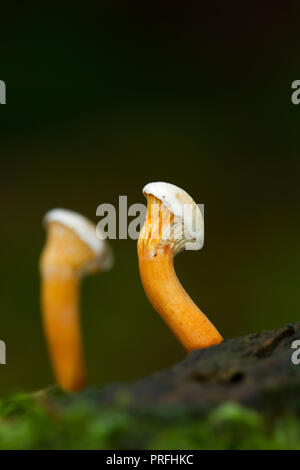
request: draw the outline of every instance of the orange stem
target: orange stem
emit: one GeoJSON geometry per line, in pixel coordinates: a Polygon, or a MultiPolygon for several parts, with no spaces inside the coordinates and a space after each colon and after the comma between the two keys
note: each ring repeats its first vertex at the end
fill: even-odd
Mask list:
{"type": "Polygon", "coordinates": [[[188,352],[220,343],[223,339],[222,337],[214,326],[192,300],[182,286],[177,277],[174,268],[172,253],[168,250],[157,251],[155,256],[142,248],[139,248],[139,266],[141,279],[146,293],[151,303],[188,352]]]}
{"type": "Polygon", "coordinates": [[[79,289],[77,277],[72,272],[65,276],[60,275],[57,271],[44,276],[42,283],[42,295],[41,299],[42,305],[44,328],[47,339],[49,351],[57,381],[64,390],[72,392],[76,391],[84,387],[86,380],[86,374],[83,356],[83,349],[80,331],[80,322],[78,306],[79,300],[79,289]]]}

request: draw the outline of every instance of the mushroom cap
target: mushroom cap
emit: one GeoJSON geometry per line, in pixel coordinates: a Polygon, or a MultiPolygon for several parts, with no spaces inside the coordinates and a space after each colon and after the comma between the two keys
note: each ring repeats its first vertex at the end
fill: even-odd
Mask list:
{"type": "Polygon", "coordinates": [[[204,243],[204,222],[202,214],[198,206],[187,192],[180,188],[172,184],[164,182],[154,182],[146,185],[143,189],[144,195],[150,194],[160,200],[174,216],[182,219],[184,227],[184,229],[188,239],[186,245],[186,249],[198,250],[202,248],[204,243]]]}
{"type": "Polygon", "coordinates": [[[74,211],[60,208],[49,210],[45,215],[43,221],[46,226],[52,223],[58,223],[72,230],[79,238],[85,244],[95,253],[99,267],[103,270],[110,270],[114,261],[112,252],[107,242],[103,239],[98,238],[96,232],[96,225],[80,214],[74,211]]]}

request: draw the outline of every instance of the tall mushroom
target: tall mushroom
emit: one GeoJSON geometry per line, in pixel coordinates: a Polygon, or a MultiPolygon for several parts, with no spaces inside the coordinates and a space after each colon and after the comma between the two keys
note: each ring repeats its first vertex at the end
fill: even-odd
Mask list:
{"type": "Polygon", "coordinates": [[[109,270],[113,262],[112,254],[107,243],[96,236],[96,226],[84,217],[75,212],[63,209],[53,209],[45,215],[44,220],[47,231],[47,240],[40,259],[41,283],[41,304],[44,328],[52,364],[57,381],[64,390],[74,392],[84,387],[86,380],[86,375],[80,326],[79,309],[80,279],[85,275],[91,272],[109,270]]]}
{"type": "Polygon", "coordinates": [[[151,303],[187,351],[204,348],[221,342],[223,338],[214,326],[192,300],[183,288],[176,275],[173,263],[173,257],[184,249],[201,249],[204,241],[204,224],[202,215],[200,210],[191,197],[183,190],[169,183],[157,182],[145,185],[143,192],[147,199],[147,216],[138,240],[139,270],[144,289],[151,303]]]}

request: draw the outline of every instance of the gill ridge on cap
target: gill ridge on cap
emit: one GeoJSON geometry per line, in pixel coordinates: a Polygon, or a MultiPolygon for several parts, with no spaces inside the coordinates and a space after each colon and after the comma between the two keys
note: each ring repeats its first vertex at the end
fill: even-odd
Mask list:
{"type": "Polygon", "coordinates": [[[198,206],[187,192],[173,184],[164,182],[155,182],[153,183],[148,183],[143,189],[144,195],[151,194],[162,202],[174,216],[183,218],[184,226],[194,243],[189,243],[189,249],[199,250],[203,247],[204,239],[204,222],[202,214],[198,206]],[[196,211],[184,211],[183,208],[185,204],[194,206],[196,211]],[[196,223],[196,233],[192,226],[196,223]],[[195,214],[196,220],[193,218],[195,214]]]}
{"type": "MultiPolygon", "coordinates": [[[[57,208],[58,209],[53,209],[46,213],[43,220],[45,225],[52,222],[56,222],[64,225],[74,231],[83,242],[88,245],[89,248],[98,255],[103,255],[107,256],[108,247],[106,242],[98,238],[96,234],[96,226],[92,223],[86,218],[77,212],[65,209],[57,208]]],[[[112,263],[112,258],[109,263],[107,262],[105,263],[107,270],[112,263]]]]}

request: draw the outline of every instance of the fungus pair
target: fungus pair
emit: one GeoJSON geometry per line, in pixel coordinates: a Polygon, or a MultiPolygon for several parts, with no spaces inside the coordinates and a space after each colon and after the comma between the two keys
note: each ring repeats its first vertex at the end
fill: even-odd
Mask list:
{"type": "MultiPolygon", "coordinates": [[[[107,243],[96,236],[96,226],[77,213],[61,209],[55,209],[46,214],[45,221],[48,233],[47,242],[41,257],[40,265],[42,278],[41,300],[43,315],[44,328],[54,371],[57,381],[64,390],[72,392],[81,389],[86,384],[86,375],[80,329],[79,306],[79,283],[82,276],[91,272],[109,270],[113,262],[112,254],[107,243]]],[[[214,326],[195,304],[179,282],[174,269],[173,258],[184,249],[202,249],[204,237],[204,225],[201,211],[189,195],[181,189],[168,183],[150,183],[142,190],[147,198],[147,212],[146,219],[138,240],[138,252],[140,276],[146,293],[151,303],[188,352],[220,343],[223,339],[214,326]]]]}

